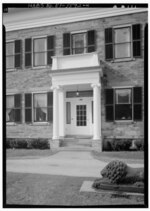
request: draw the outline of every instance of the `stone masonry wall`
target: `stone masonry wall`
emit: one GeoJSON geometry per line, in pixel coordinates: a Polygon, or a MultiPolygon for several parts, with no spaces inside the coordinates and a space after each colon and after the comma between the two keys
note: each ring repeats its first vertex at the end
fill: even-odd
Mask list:
{"type": "MultiPolygon", "coordinates": [[[[52,35],[56,35],[56,45],[55,49],[56,51],[56,55],[63,55],[63,33],[67,32],[85,30],[96,30],[96,42],[97,50],[101,64],[103,68],[103,72],[107,74],[108,80],[107,87],[118,86],[134,86],[138,85],[143,87],[143,103],[144,101],[144,28],[147,21],[147,13],[140,13],[136,14],[133,14],[107,18],[103,18],[94,20],[83,21],[75,23],[64,24],[53,26],[49,26],[37,28],[20,30],[6,33],[6,41],[20,39],[23,41],[22,52],[24,52],[24,42],[25,38],[43,36],[52,35]],[[140,22],[142,26],[142,57],[134,60],[121,62],[105,62],[105,48],[104,29],[108,27],[126,24],[135,24],[140,22]]],[[[23,58],[23,65],[21,70],[10,71],[6,73],[6,83],[7,93],[20,93],[44,91],[50,91],[51,81],[50,75],[51,69],[51,65],[44,68],[24,68],[24,56],[23,58]]],[[[123,137],[142,137],[144,134],[144,107],[143,110],[143,122],[121,123],[109,123],[105,121],[104,91],[104,86],[102,86],[102,136],[110,137],[114,136],[123,137]]],[[[33,125],[20,124],[18,125],[7,125],[7,137],[39,137],[46,138],[52,137],[52,124],[37,125],[33,124],[33,125]]]]}

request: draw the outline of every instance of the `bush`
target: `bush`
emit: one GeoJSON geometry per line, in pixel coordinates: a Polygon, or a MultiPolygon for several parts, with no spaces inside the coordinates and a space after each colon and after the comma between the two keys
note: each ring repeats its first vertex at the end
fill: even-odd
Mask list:
{"type": "Polygon", "coordinates": [[[15,138],[17,139],[13,138],[15,139],[11,138],[13,139],[7,139],[6,142],[6,146],[7,150],[9,148],[14,149],[12,148],[19,149],[49,149],[50,147],[48,139],[21,139],[15,138]]]}
{"type": "Polygon", "coordinates": [[[129,139],[113,139],[111,143],[112,150],[115,151],[128,151],[129,150],[132,143],[133,142],[129,139]]]}
{"type": "Polygon", "coordinates": [[[134,140],[136,141],[134,142],[137,148],[137,150],[139,150],[143,151],[144,149],[144,140],[140,139],[136,139],[138,140],[134,140]]]}
{"type": "Polygon", "coordinates": [[[106,139],[104,139],[103,146],[103,151],[112,151],[111,141],[110,141],[106,139]]]}

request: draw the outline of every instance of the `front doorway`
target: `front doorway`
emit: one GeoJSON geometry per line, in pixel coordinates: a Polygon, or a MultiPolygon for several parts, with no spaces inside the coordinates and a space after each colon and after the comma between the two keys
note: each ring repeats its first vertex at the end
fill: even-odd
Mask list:
{"type": "Polygon", "coordinates": [[[92,127],[93,121],[93,98],[91,97],[78,97],[74,98],[66,98],[66,135],[84,135],[91,136],[93,131],[92,127]]]}

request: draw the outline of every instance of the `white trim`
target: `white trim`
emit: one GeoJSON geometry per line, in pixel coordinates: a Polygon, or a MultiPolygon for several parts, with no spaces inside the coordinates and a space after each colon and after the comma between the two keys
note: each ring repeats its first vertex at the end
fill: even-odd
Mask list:
{"type": "Polygon", "coordinates": [[[122,89],[133,88],[135,86],[120,86],[122,87],[118,86],[114,86],[111,88],[116,89],[122,89]]]}
{"type": "Polygon", "coordinates": [[[115,29],[120,28],[131,27],[133,25],[131,24],[121,24],[123,25],[118,25],[111,27],[115,29]]]}
{"type": "Polygon", "coordinates": [[[81,30],[79,31],[74,31],[70,32],[71,36],[73,34],[77,34],[80,33],[78,34],[83,33],[87,33],[88,30],[81,30]]]}
{"type": "Polygon", "coordinates": [[[60,24],[75,22],[81,21],[90,20],[107,17],[111,17],[125,15],[135,13],[148,12],[148,9],[146,8],[112,8],[104,11],[103,11],[100,9],[98,9],[94,11],[93,10],[89,11],[89,10],[82,12],[78,13],[76,16],[68,14],[62,15],[56,17],[56,14],[54,17],[40,18],[33,19],[33,18],[30,20],[17,22],[13,21],[12,23],[4,19],[4,24],[6,27],[6,32],[15,30],[32,28],[46,26],[50,26],[60,24]]]}

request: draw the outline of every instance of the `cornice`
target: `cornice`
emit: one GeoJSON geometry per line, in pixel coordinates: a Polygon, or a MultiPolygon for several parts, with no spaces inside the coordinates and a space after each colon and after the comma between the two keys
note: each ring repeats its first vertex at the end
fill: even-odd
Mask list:
{"type": "Polygon", "coordinates": [[[106,10],[97,9],[89,11],[90,10],[82,12],[74,14],[76,15],[70,14],[59,15],[52,17],[45,17],[47,18],[42,17],[29,20],[30,19],[26,20],[13,22],[9,21],[4,21],[5,29],[6,27],[6,32],[18,30],[22,30],[24,29],[40,27],[45,26],[49,26],[61,24],[71,23],[81,21],[91,20],[101,18],[119,16],[129,14],[145,12],[149,11],[148,10],[147,8],[112,8],[110,9],[104,9],[106,10]]]}

